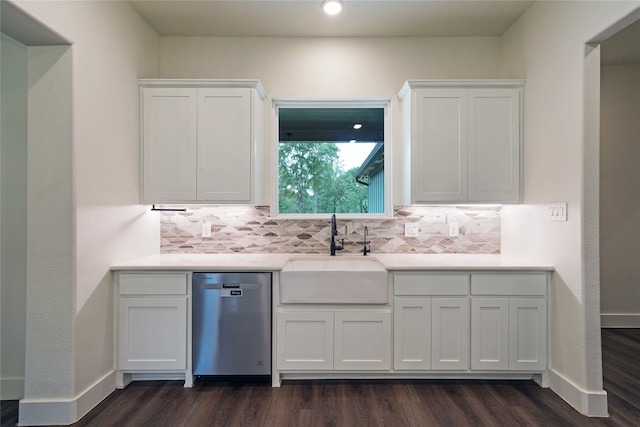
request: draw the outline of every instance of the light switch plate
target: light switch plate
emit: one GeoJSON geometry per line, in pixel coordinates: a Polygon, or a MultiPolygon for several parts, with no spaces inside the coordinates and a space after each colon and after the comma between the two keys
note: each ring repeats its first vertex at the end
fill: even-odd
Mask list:
{"type": "Polygon", "coordinates": [[[560,203],[551,203],[547,205],[547,219],[551,221],[567,221],[567,202],[562,202],[560,203]]]}
{"type": "Polygon", "coordinates": [[[203,222],[202,225],[202,237],[211,237],[211,223],[205,222],[203,222]]]}

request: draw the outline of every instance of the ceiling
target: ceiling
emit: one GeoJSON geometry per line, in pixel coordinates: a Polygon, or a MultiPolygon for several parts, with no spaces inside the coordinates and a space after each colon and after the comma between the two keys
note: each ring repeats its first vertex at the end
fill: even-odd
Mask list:
{"type": "Polygon", "coordinates": [[[353,140],[363,142],[384,142],[384,108],[334,108],[318,107],[316,108],[279,108],[279,142],[347,142],[353,140]],[[363,125],[358,129],[354,129],[355,124],[363,125]]]}
{"type": "Polygon", "coordinates": [[[601,44],[601,62],[604,64],[614,64],[618,65],[633,64],[640,64],[640,21],[637,21],[610,37],[601,44]]]}
{"type": "Polygon", "coordinates": [[[131,0],[130,3],[151,26],[162,36],[243,36],[266,37],[415,37],[458,36],[499,36],[534,3],[529,0],[501,0],[497,1],[471,0],[344,0],[343,12],[335,16],[325,15],[321,8],[321,0],[131,0]]]}

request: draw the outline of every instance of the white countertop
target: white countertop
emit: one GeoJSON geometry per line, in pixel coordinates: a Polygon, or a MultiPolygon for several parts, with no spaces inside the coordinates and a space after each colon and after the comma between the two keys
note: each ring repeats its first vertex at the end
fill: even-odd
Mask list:
{"type": "MultiPolygon", "coordinates": [[[[206,270],[215,271],[279,271],[290,258],[317,257],[321,255],[273,254],[161,254],[133,260],[113,265],[110,270],[177,270],[200,271],[206,270]]],[[[388,271],[417,270],[528,270],[553,271],[553,266],[515,258],[498,255],[449,254],[445,255],[420,254],[371,254],[370,256],[379,260],[388,271]]],[[[354,257],[357,255],[341,255],[345,257],[354,257]]]]}

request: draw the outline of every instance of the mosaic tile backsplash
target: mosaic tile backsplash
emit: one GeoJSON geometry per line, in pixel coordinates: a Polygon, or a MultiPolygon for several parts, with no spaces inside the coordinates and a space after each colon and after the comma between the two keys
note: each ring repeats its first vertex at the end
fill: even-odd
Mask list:
{"type": "MultiPolygon", "coordinates": [[[[248,253],[329,254],[330,232],[330,215],[324,220],[297,220],[271,218],[269,206],[199,206],[191,205],[186,212],[161,212],[161,253],[208,253],[213,254],[248,253]],[[211,223],[211,238],[201,236],[203,222],[211,223]]],[[[500,207],[440,207],[404,206],[395,208],[393,219],[351,220],[338,218],[338,241],[344,238],[344,253],[356,254],[362,252],[364,227],[368,226],[368,239],[371,243],[372,253],[389,254],[395,253],[432,254],[500,254],[500,207]],[[405,223],[418,223],[419,237],[405,237],[405,223]],[[447,222],[457,222],[459,226],[459,236],[449,238],[447,222]]]]}

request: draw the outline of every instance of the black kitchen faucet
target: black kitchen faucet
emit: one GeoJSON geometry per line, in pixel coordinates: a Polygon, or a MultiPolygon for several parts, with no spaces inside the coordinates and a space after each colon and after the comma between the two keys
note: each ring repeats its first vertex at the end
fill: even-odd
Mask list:
{"type": "Polygon", "coordinates": [[[335,238],[338,234],[337,225],[336,215],[332,213],[331,222],[331,232],[330,255],[335,257],[337,249],[338,250],[343,250],[344,248],[344,239],[342,239],[342,241],[341,245],[336,245],[335,238]]]}

